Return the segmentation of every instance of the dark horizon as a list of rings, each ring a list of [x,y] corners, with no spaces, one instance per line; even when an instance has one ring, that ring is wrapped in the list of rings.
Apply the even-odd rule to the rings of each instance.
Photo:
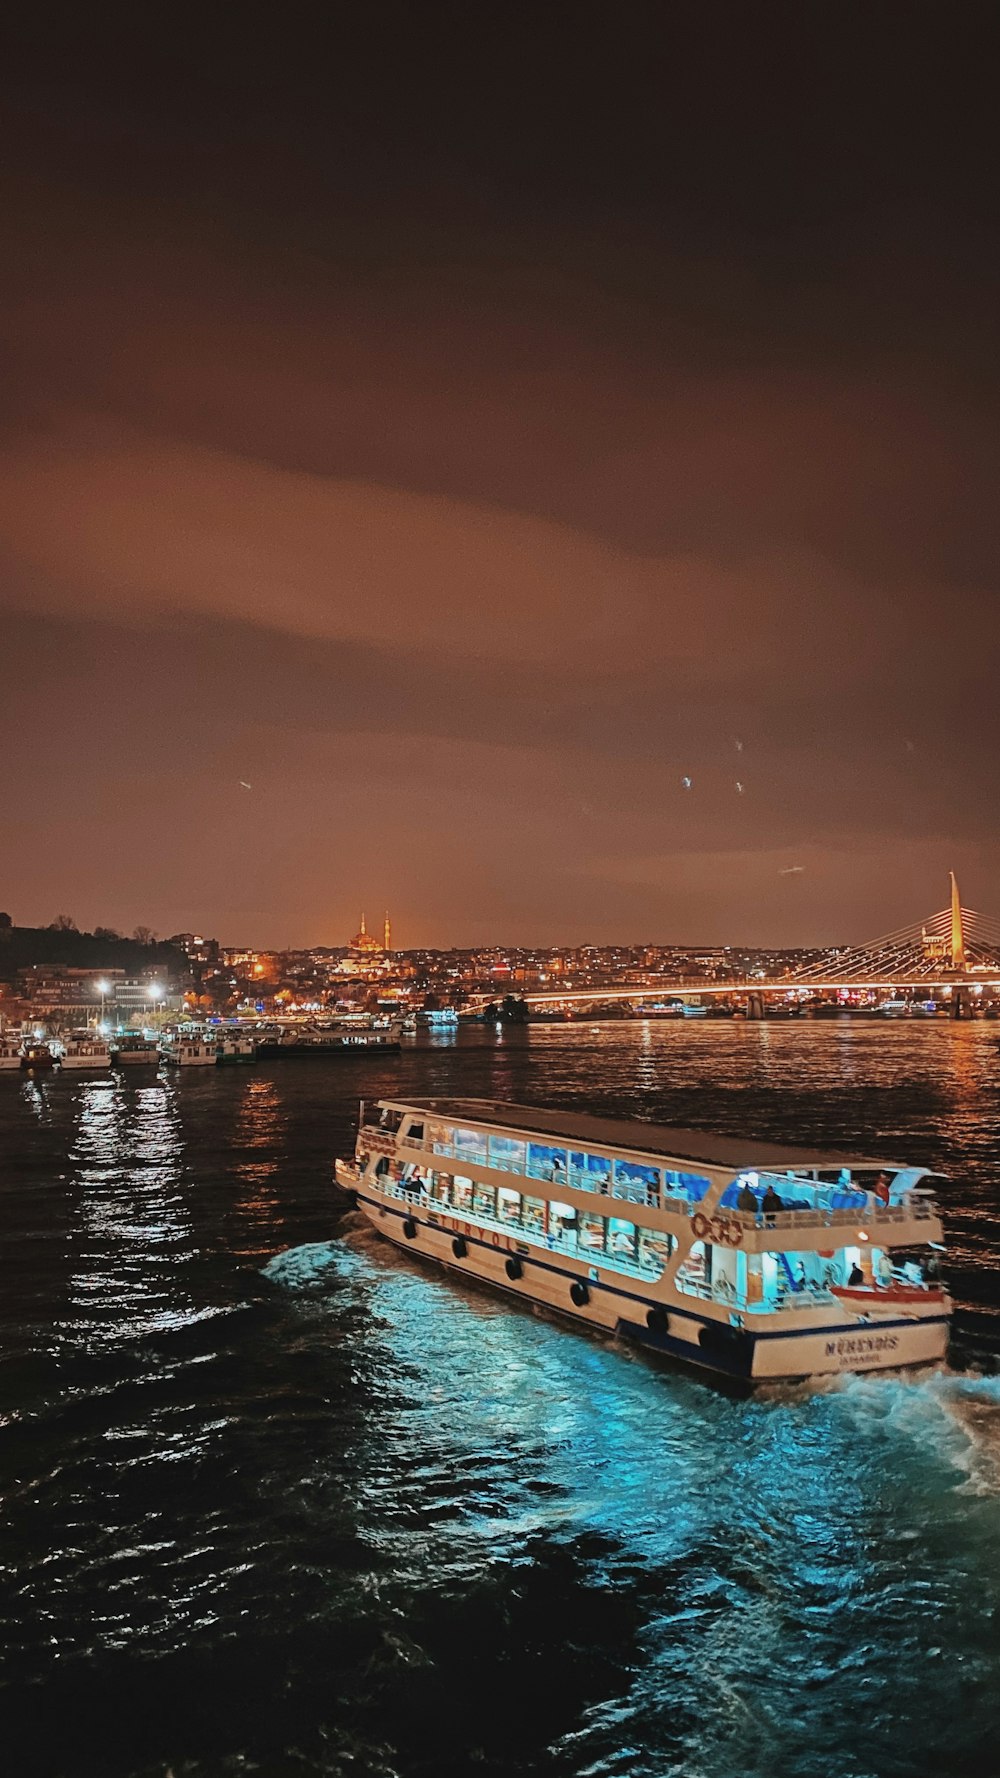
[[[408,947],[621,942],[802,945],[862,942],[941,908],[952,867],[968,904],[999,915],[993,709],[1000,629],[996,592],[997,316],[991,8],[707,5],[627,6],[600,20],[438,9],[360,19],[147,17],[113,7],[87,22],[42,4],[8,24],[1,313],[5,372],[0,445],[4,875],[0,903],[14,915],[213,935],[268,948],[338,943],[363,906],[392,909]]]

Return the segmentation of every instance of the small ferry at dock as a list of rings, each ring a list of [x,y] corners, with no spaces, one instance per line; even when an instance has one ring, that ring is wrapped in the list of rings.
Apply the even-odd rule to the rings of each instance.
[[[126,1067],[130,1069],[139,1066],[158,1066],[160,1058],[157,1044],[137,1031],[126,1031],[110,1039],[110,1054],[113,1067],[118,1068]]]
[[[64,1039],[58,1057],[60,1071],[96,1071],[107,1069],[110,1064],[110,1050],[106,1039],[98,1032],[91,1030],[71,1031]]]
[[[23,1045],[20,1037],[11,1037],[3,1034],[0,1038],[0,1071],[21,1072],[23,1059]]]
[[[164,1062],[170,1066],[185,1067],[215,1067],[217,1060],[217,1045],[198,1035],[184,1034],[162,1045],[160,1053]]]
[[[362,1055],[370,1050],[397,1051],[401,1048],[401,1026],[398,1022],[385,1026],[360,1027],[338,1023],[334,1025],[293,1025],[282,1028],[277,1035],[263,1038],[257,1045],[257,1056],[269,1060],[289,1057],[314,1059]]]
[[[354,1160],[336,1162],[336,1178],[379,1232],[400,1246],[519,1297],[708,1372],[754,1384],[840,1373],[928,1365],[945,1359],[952,1304],[942,1281],[943,1231],[935,1194],[938,1176],[898,1161],[789,1147],[672,1127],[474,1100],[362,1101]]]

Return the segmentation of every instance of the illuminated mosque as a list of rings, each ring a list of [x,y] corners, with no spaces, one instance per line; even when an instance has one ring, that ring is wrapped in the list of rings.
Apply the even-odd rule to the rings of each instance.
[[[387,910],[384,917],[383,936],[381,942],[367,931],[365,912],[361,912],[360,927],[358,932],[350,941],[351,952],[374,956],[391,952],[391,928],[389,915]]]

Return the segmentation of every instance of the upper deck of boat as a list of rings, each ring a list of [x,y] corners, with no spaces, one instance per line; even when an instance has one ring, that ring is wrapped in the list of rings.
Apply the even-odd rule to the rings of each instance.
[[[385,1099],[377,1103],[398,1111],[419,1112],[451,1122],[487,1129],[512,1130],[524,1135],[558,1139],[621,1153],[655,1155],[737,1172],[746,1170],[781,1171],[844,1168],[854,1172],[865,1169],[899,1172],[908,1164],[898,1160],[773,1143],[751,1136],[735,1138],[682,1127],[602,1117],[567,1109],[530,1107],[476,1099]]]

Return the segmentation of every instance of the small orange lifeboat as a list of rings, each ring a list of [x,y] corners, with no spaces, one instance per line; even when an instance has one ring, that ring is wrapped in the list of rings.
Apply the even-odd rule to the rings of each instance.
[[[883,1288],[871,1286],[831,1286],[831,1294],[850,1305],[867,1306],[922,1304],[940,1302],[944,1295],[942,1286],[937,1284],[924,1287],[893,1284]]]

